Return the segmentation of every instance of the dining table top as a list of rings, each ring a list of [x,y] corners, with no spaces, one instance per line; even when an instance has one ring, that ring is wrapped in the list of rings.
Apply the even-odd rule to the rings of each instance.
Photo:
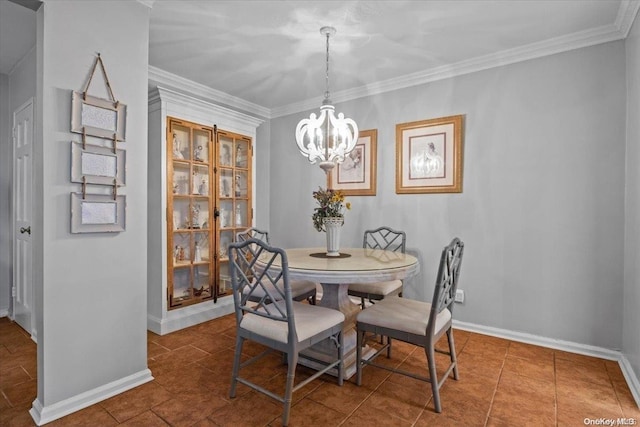
[[[335,283],[376,282],[401,279],[415,275],[419,272],[419,263],[417,258],[409,254],[379,249],[357,248],[340,248],[341,257],[326,257],[326,248],[316,247],[314,248],[293,248],[285,250],[287,256],[289,275],[290,279],[302,279],[325,283]],[[276,267],[280,265],[273,263]]]

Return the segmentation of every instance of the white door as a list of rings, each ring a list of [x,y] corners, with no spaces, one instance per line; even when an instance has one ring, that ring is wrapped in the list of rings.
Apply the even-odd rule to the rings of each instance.
[[[13,286],[12,290],[13,302],[13,317],[16,322],[35,339],[36,334],[34,330],[35,324],[32,320],[33,305],[31,223],[32,215],[32,148],[34,128],[33,98],[13,113],[13,179],[13,205],[14,243]]]

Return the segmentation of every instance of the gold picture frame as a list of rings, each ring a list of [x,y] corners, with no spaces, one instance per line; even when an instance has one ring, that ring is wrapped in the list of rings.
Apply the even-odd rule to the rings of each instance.
[[[462,136],[464,115],[451,116],[399,124],[396,125],[396,194],[441,193],[462,193],[463,145]]]
[[[375,196],[377,189],[377,129],[360,131],[357,143],[353,151],[346,157],[344,162],[338,164],[327,176],[327,186],[332,189],[341,191],[344,195],[353,196]]]

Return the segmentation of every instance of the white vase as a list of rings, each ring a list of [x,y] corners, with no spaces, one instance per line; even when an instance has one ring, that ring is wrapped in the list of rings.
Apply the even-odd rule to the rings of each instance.
[[[340,242],[340,234],[341,228],[344,222],[342,217],[328,217],[322,219],[326,230],[327,250],[326,255],[329,257],[336,257],[340,256],[339,250]]]

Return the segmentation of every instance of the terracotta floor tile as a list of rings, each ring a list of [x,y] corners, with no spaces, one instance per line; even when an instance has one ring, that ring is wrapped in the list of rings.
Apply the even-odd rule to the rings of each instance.
[[[336,384],[327,382],[324,382],[306,397],[321,404],[344,414],[348,415],[355,411],[360,404],[373,392],[363,387],[351,386],[349,383],[341,387]]]
[[[554,350],[549,348],[542,347],[525,343],[515,342],[511,342],[507,351],[509,356],[517,357],[529,360],[546,361],[553,363],[554,359]]]
[[[223,334],[206,335],[197,333],[196,340],[193,345],[197,348],[209,353],[213,354],[225,349],[235,350],[235,339]]]
[[[152,341],[148,341],[147,344],[147,355],[148,359],[152,359],[162,354],[167,353],[171,351],[170,349]]]
[[[469,353],[463,352],[458,355],[458,369],[461,377],[469,374],[473,374],[487,377],[493,379],[497,382],[504,363],[504,358],[486,358],[481,354]]]
[[[194,363],[209,356],[210,354],[190,345],[186,345],[170,352],[162,354],[148,361],[148,366],[154,376],[157,373],[161,373],[172,370],[181,369],[189,364]]]
[[[211,405],[211,400],[205,401],[201,401],[197,398],[192,400],[189,395],[169,399],[152,408],[152,412],[158,416],[170,425],[178,427],[185,426],[190,426],[204,419],[217,408]],[[215,399],[220,407],[225,406],[226,402],[221,399]]]
[[[505,359],[502,372],[512,372],[517,373],[522,376],[538,379],[553,381],[555,377],[554,364],[553,359],[525,359],[508,355]]]
[[[520,375],[518,372],[507,371],[503,371],[498,384],[498,390],[508,390],[513,393],[530,396],[531,399],[551,399],[550,404],[554,404],[556,393],[556,384],[554,379],[534,378]]]
[[[265,376],[258,378],[254,377],[254,382],[258,385],[279,396],[284,396],[286,385],[287,371],[278,374],[274,377],[268,378]],[[324,382],[320,379],[316,379],[293,393],[292,400],[295,403],[301,400],[324,384]],[[295,384],[299,384],[313,374],[303,367],[299,367],[296,369]],[[331,383],[326,383],[338,387],[336,383],[332,381]]]
[[[128,420],[149,410],[153,407],[172,398],[172,395],[154,381],[152,381],[101,402],[99,405],[105,409],[119,422],[123,422]]]
[[[308,426],[312,427],[321,426],[338,426],[341,422],[347,418],[345,415],[309,399],[303,399],[297,403],[293,404],[291,409],[289,427]],[[270,425],[280,425],[280,419],[276,419]]]
[[[418,419],[414,425],[414,427],[459,427],[463,425],[466,427],[484,427],[484,419],[480,420],[465,420],[464,424],[462,424],[460,420],[455,418],[451,418],[447,415],[440,413],[439,414],[426,409]]]
[[[439,426],[439,420],[441,416],[445,419],[447,424],[453,420],[455,426],[484,426],[490,407],[491,402],[484,399],[480,399],[474,396],[470,397],[466,395],[457,394],[452,396],[442,397],[441,403],[442,405],[442,413],[436,413],[434,408],[433,401],[430,401],[427,407],[420,418],[426,420],[434,420],[434,426]]]
[[[25,403],[12,407],[0,411],[0,426],[7,427],[35,427],[36,425],[29,413],[31,406],[31,402]]]
[[[488,408],[493,398],[497,383],[497,381],[483,376],[469,374],[461,377],[458,381],[448,379],[440,389],[441,401],[444,407],[446,402],[469,401],[474,401]]]
[[[391,413],[397,417],[407,421],[414,422],[422,412],[426,405],[431,400],[431,393],[415,393],[414,390],[408,389],[401,385],[395,384],[389,381],[385,381],[382,385],[369,396],[366,401],[368,406],[377,408],[382,413]]]
[[[556,376],[558,382],[574,380],[596,383],[603,385],[610,385],[612,384],[603,361],[599,359],[599,363],[588,361],[586,363],[565,359],[556,359],[555,365],[556,367]]]
[[[391,374],[391,372],[374,366],[364,366],[362,369],[362,379],[361,386],[370,390],[374,390],[378,388]],[[354,374],[352,378],[348,380],[353,384],[356,384],[356,374]]]
[[[232,399],[222,407],[213,411],[208,418],[216,424],[222,427],[243,427],[265,426],[271,421],[281,416],[283,407],[281,403],[261,393],[253,391],[240,397]]]
[[[0,371],[0,388],[4,388],[22,383],[32,379],[28,373],[20,366],[4,371]]]
[[[163,427],[170,426],[164,420],[151,411],[149,410],[121,424],[121,426],[132,427]]]
[[[106,410],[101,407],[96,405],[93,405],[84,409],[59,419],[47,424],[47,426],[54,427],[76,427],[97,426],[106,427],[118,425],[118,423]]]
[[[557,403],[557,425],[563,427],[565,426],[570,427],[585,425],[584,420],[589,419],[611,418],[616,419],[622,417],[622,412],[619,407],[607,407],[595,406],[591,403],[570,399],[559,399]]]
[[[577,363],[584,365],[589,365],[599,367],[604,364],[604,360],[592,356],[588,356],[575,353],[566,352],[561,350],[554,350],[554,353],[556,360],[560,360],[572,362]]]
[[[189,344],[194,340],[192,333],[188,328],[183,330],[164,335],[160,335],[152,334],[148,339],[155,343],[156,343],[171,350],[174,350]]]
[[[618,400],[612,384],[605,384],[590,382],[577,378],[570,379],[558,379],[556,386],[557,396],[559,402],[568,400],[585,402],[590,404],[595,407],[618,406]]]
[[[383,412],[378,408],[369,404],[365,401],[356,411],[351,414],[341,426],[350,427],[366,427],[373,426],[396,427],[409,427],[414,424],[410,421],[404,420],[393,415],[393,413]]]
[[[489,416],[505,422],[509,425],[517,426],[526,425],[535,425],[540,426],[553,425],[555,422],[555,399],[551,396],[545,396],[546,398],[531,399],[531,395],[514,392],[519,388],[499,387],[494,397]]]
[[[7,386],[2,388],[2,392],[13,407],[24,403],[31,403],[37,396],[37,381],[32,379],[21,383]]]

